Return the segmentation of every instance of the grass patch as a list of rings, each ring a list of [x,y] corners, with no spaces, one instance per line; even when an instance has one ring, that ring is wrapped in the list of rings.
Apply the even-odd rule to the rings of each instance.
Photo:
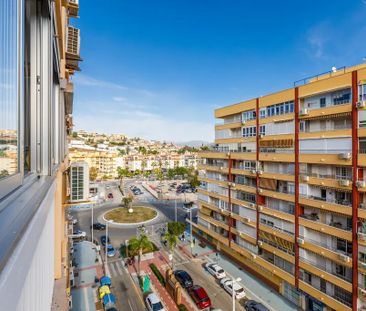
[[[159,249],[153,242],[152,244],[153,248],[151,249],[145,249],[143,250],[143,254],[147,254],[148,253],[158,251]],[[121,245],[120,250],[120,256],[124,258],[126,258],[126,247],[125,245]],[[132,252],[130,249],[130,245],[129,247],[129,251],[128,253],[129,257],[136,256],[138,255],[138,251],[137,251],[133,253]]]
[[[104,217],[108,220],[113,220],[114,222],[121,223],[137,223],[147,221],[152,219],[157,216],[157,211],[151,208],[147,207],[136,206],[138,207],[133,207],[133,213],[129,213],[127,208],[117,208],[110,211],[106,213]]]

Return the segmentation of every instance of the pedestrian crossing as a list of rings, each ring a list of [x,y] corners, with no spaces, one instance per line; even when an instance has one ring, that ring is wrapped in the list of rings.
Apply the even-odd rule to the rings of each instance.
[[[109,272],[111,277],[116,277],[121,276],[125,274],[124,269],[125,271],[124,263],[122,260],[118,260],[118,261],[109,262],[108,265]]]

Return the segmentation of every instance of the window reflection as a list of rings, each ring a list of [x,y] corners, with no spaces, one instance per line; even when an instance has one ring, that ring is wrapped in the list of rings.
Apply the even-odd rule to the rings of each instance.
[[[0,3],[0,58],[0,179],[18,172],[18,123],[19,119],[18,115],[19,99],[18,63],[19,58],[18,49],[18,34],[17,11],[18,13],[17,1],[9,0],[1,0]]]

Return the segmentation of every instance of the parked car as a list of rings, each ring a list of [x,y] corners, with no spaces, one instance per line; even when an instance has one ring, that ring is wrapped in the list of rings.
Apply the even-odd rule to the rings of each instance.
[[[114,247],[112,246],[114,245],[108,244],[107,245],[107,256],[110,257],[114,257],[116,255],[116,251]]]
[[[182,270],[175,270],[174,273],[175,277],[180,284],[181,284],[183,288],[187,289],[193,286],[193,281],[191,277],[186,271]]]
[[[252,300],[249,300],[245,302],[244,305],[245,310],[252,311],[269,311],[269,309],[262,304],[256,301]]]
[[[148,295],[145,300],[146,305],[149,311],[164,311],[166,310],[163,305],[161,301],[158,296],[154,293],[152,293]]]
[[[211,301],[207,293],[204,289],[204,288],[198,285],[193,285],[189,290],[189,294],[196,305],[200,310],[205,309],[211,307]]]
[[[113,194],[111,193],[109,193],[108,196],[109,199],[113,199]]]
[[[108,240],[107,237],[104,235],[100,237],[101,244],[104,246],[107,244],[110,244],[110,240],[108,236]]]
[[[106,229],[106,225],[99,223],[94,223],[93,225],[93,229],[96,230],[104,230]]]
[[[246,295],[246,294],[243,287],[238,283],[234,281],[230,278],[225,278],[221,279],[220,283],[227,292],[231,295],[233,294],[233,288],[234,290],[234,294],[236,299],[241,299],[245,297]]]
[[[222,279],[222,278],[226,277],[226,274],[222,267],[216,264],[212,263],[206,263],[205,267],[210,274],[214,276],[218,279]]]
[[[72,235],[72,238],[78,239],[82,239],[86,237],[86,232],[84,231],[79,230],[75,230]]]

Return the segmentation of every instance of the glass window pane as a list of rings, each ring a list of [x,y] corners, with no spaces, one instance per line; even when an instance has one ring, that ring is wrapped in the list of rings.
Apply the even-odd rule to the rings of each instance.
[[[18,50],[18,22],[17,18],[18,8],[18,1],[10,0],[2,0],[0,3],[0,82],[0,171],[0,179],[14,174],[18,172],[18,122],[19,92],[19,80],[18,82],[19,63],[18,59],[19,55]]]

